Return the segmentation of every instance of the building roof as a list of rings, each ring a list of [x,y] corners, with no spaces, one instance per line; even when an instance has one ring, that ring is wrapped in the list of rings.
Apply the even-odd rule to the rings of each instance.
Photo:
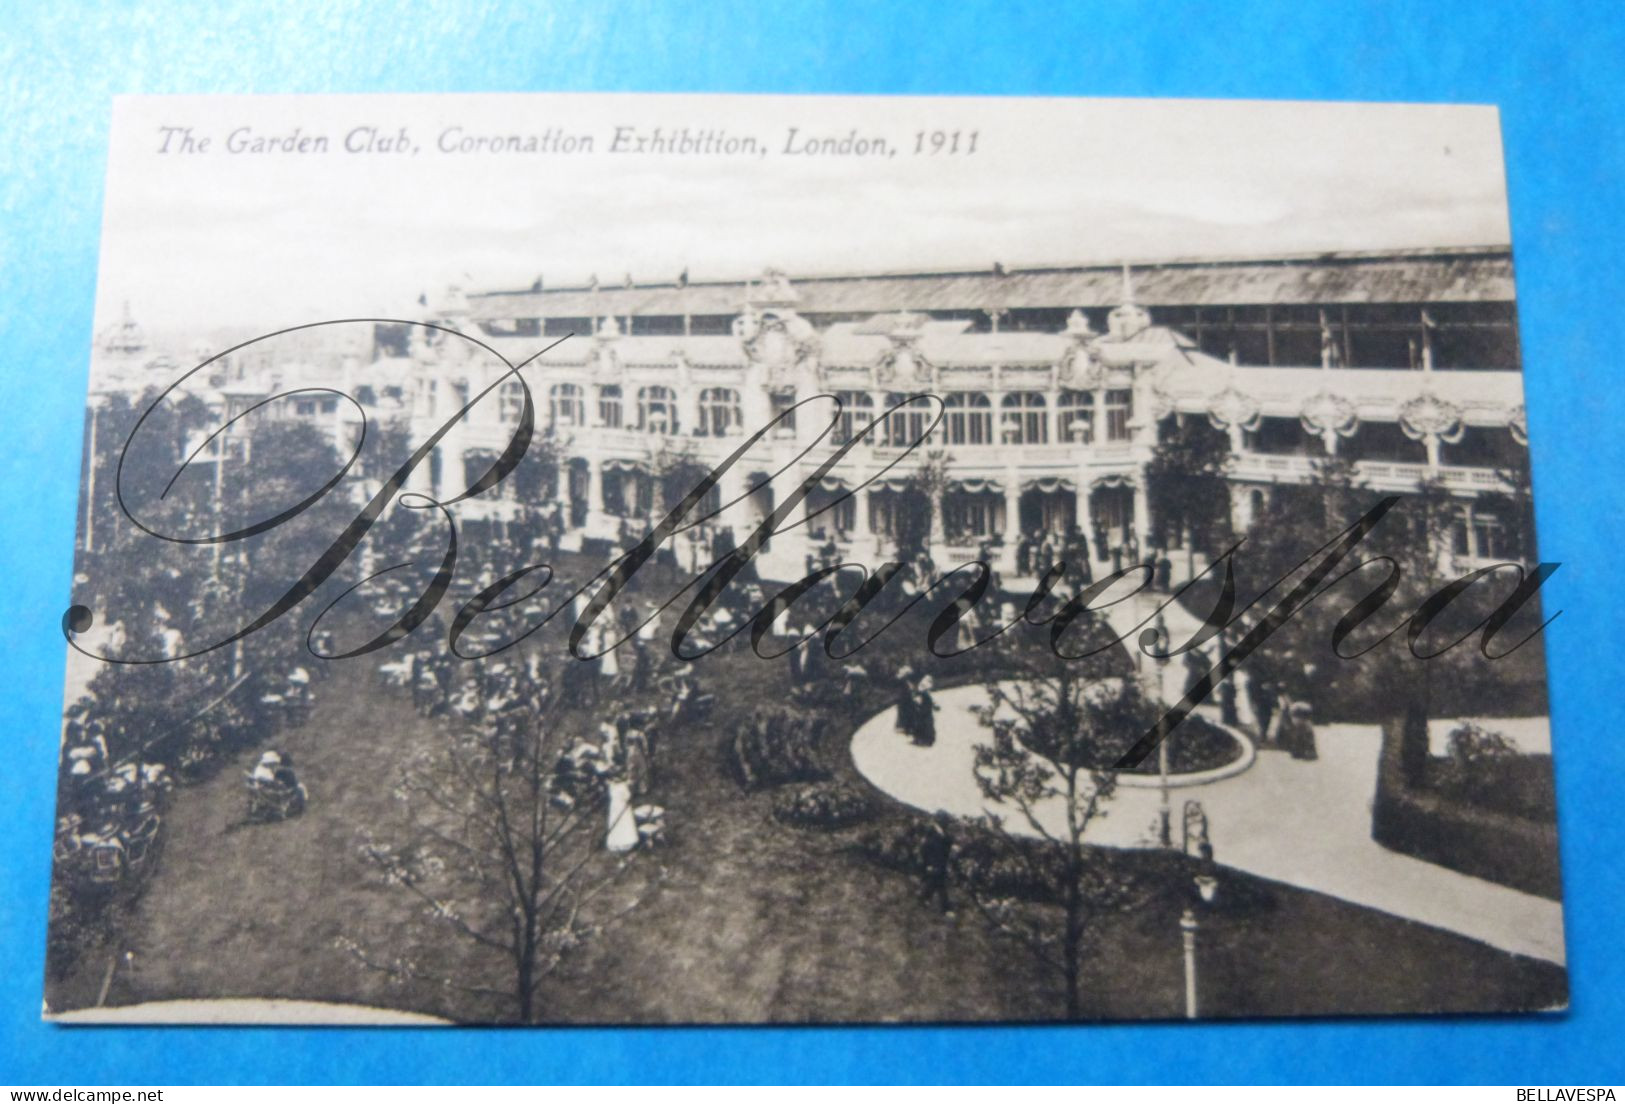
[[[1135,300],[1147,306],[1506,301],[1514,299],[1511,253],[1505,246],[1214,259],[1174,259],[1131,266]],[[810,276],[792,280],[802,314],[869,314],[904,311],[1110,307],[1123,302],[1123,265],[1089,265],[995,270]],[[472,295],[468,301],[474,318],[486,320],[551,317],[729,315],[739,313],[752,280],[661,282],[610,287],[566,287]]]

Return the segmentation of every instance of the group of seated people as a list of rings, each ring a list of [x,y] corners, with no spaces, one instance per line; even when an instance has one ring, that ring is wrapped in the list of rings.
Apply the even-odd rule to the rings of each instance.
[[[249,796],[249,815],[270,815],[285,818],[303,811],[307,794],[295,771],[293,756],[286,752],[273,749],[262,753],[255,765],[246,773],[245,780]]]
[[[63,745],[63,787],[60,795],[54,852],[58,862],[96,882],[116,882],[141,868],[155,845],[161,828],[163,804],[172,782],[164,765],[131,758],[116,763],[109,760],[106,738],[95,722],[73,721],[68,726]]]

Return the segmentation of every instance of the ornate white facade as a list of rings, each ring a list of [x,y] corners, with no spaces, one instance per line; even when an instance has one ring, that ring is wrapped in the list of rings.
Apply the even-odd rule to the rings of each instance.
[[[1469,503],[1479,492],[1504,490],[1505,457],[1526,444],[1521,373],[1513,368],[1435,368],[1429,304],[1364,308],[1374,319],[1420,311],[1407,365],[1347,368],[1366,333],[1349,327],[1350,308],[1318,306],[1320,363],[1282,365],[1278,350],[1304,349],[1301,302],[1267,336],[1272,366],[1251,366],[1211,352],[1212,340],[1163,323],[1162,314],[1203,322],[1203,310],[1146,305],[1124,271],[1116,276],[1117,304],[1107,310],[1095,299],[1067,312],[1060,327],[999,328],[1012,299],[986,304],[980,325],[969,302],[929,303],[929,309],[808,311],[796,286],[778,272],[739,286],[732,318],[718,316],[719,289],[678,283],[645,290],[643,314],[626,308],[638,286],[530,294],[568,297],[564,315],[601,303],[614,309],[577,321],[561,342],[555,314],[527,321],[517,314],[527,292],[470,298],[453,289],[423,320],[473,337],[524,368],[543,428],[568,459],[552,493],[567,545],[618,538],[669,508],[660,474],[677,464],[715,468],[752,433],[798,402],[835,395],[804,407],[750,450],[722,480],[718,502],[735,504],[714,520],[740,540],[841,444],[883,412],[921,393],[941,399],[943,421],[927,442],[904,457],[937,412],[934,403],[919,400],[874,426],[802,505],[801,525],[773,540],[759,562],[770,576],[799,578],[813,553],[833,540],[843,557],[873,564],[889,555],[903,512],[919,509],[917,472],[934,464],[944,478],[928,481],[929,547],[939,565],[992,555],[1013,572],[1017,542],[1035,532],[1084,534],[1092,548],[1157,544],[1146,474],[1160,431],[1175,419],[1201,419],[1229,434],[1233,516],[1244,527],[1274,484],[1306,480],[1317,456],[1345,455],[1372,489],[1400,491],[1432,479],[1463,498],[1462,532],[1454,551],[1469,560],[1501,556],[1494,518],[1474,520]],[[452,428],[415,486],[443,498],[460,493],[510,439],[523,392],[500,380],[508,367],[475,343],[430,327],[413,326],[392,347],[381,342],[370,361],[334,354],[329,366],[235,359],[199,390],[227,416],[280,389],[330,387],[352,395],[378,420],[402,419],[420,442],[488,387],[497,387]],[[352,439],[358,420],[353,407],[314,390],[282,400],[283,414],[325,424],[338,440]],[[146,374],[130,371],[132,331],[128,323],[108,336],[96,378],[128,389]],[[527,508],[511,481],[462,506],[469,519],[511,519]],[[871,297],[920,295],[913,284],[894,294],[889,276],[863,286]],[[658,298],[707,302],[699,325],[681,304],[652,305]],[[1483,291],[1471,293],[1509,306],[1510,283]],[[1339,296],[1374,298],[1340,272]],[[975,297],[999,286],[978,277],[960,294]],[[1047,306],[1027,312],[1039,322],[1058,313]]]
[[[1209,355],[1136,303],[1125,275],[1124,298],[1097,333],[1078,309],[1059,332],[975,332],[969,322],[904,311],[817,327],[799,312],[797,290],[779,273],[747,286],[729,334],[636,335],[612,315],[598,319],[594,331],[566,338],[525,369],[542,421],[571,458],[555,492],[574,539],[615,539],[627,519],[640,523],[667,506],[650,477],[679,456],[710,469],[721,463],[752,432],[798,401],[833,394],[843,406],[833,430],[834,403],[807,405],[738,463],[721,484],[721,502],[744,501],[718,518],[741,539],[783,496],[873,418],[923,392],[942,400],[942,424],[921,447],[903,456],[936,414],[934,404],[918,401],[881,421],[806,500],[806,524],[773,540],[763,563],[772,574],[799,578],[811,549],[833,539],[843,556],[870,564],[889,554],[902,494],[922,464],[941,463],[946,473],[929,501],[931,551],[939,565],[972,559],[989,549],[1012,571],[1017,541],[1034,531],[1104,533],[1106,547],[1130,540],[1147,546],[1153,527],[1145,473],[1161,428],[1175,418],[1202,418],[1231,435],[1234,520],[1243,526],[1270,485],[1308,479],[1316,455],[1353,455],[1360,478],[1376,490],[1406,490],[1432,478],[1465,498],[1504,487],[1501,465],[1458,460],[1451,452],[1471,434],[1524,443],[1520,372],[1339,368],[1330,343],[1319,367],[1251,368]],[[414,437],[431,432],[506,369],[468,342],[422,339],[412,348]],[[453,433],[447,455],[489,456],[507,442],[517,410],[517,389],[510,383],[479,405]],[[475,330],[464,299],[434,321],[476,335],[514,363],[558,338]],[[443,496],[467,485],[463,468],[443,461],[433,473],[434,490]],[[1461,550],[1470,559],[1495,554],[1484,529],[1468,529]],[[1301,435],[1301,445],[1280,445],[1282,422]],[[769,490],[745,493],[773,475]]]

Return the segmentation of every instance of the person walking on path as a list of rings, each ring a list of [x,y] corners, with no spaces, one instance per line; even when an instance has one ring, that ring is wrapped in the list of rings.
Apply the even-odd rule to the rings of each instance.
[[[920,852],[924,878],[920,896],[922,902],[936,901],[939,910],[944,916],[952,914],[949,892],[949,880],[953,840],[949,828],[951,820],[946,811],[938,811],[928,823]]]

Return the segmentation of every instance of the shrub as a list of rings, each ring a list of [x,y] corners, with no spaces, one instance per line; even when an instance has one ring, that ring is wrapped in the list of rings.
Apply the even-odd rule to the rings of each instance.
[[[1504,736],[1471,722],[1464,722],[1449,733],[1447,757],[1443,762],[1436,761],[1429,775],[1430,788],[1447,798],[1511,816],[1555,824],[1555,789],[1550,755],[1524,755]]]
[[[1170,772],[1178,774],[1216,769],[1239,759],[1243,751],[1242,745],[1229,732],[1198,714],[1187,715],[1167,738]],[[1124,772],[1141,775],[1158,774],[1158,757],[1153,753]],[[1122,745],[1125,752],[1140,735],[1136,733]]]
[[[781,822],[801,827],[835,830],[868,820],[875,812],[868,795],[854,785],[838,783],[815,783],[796,786],[778,795],[773,804],[773,816]]]
[[[793,716],[785,710],[758,711],[724,741],[724,756],[730,771],[743,788],[752,789],[781,785],[788,783],[826,780],[830,773],[821,763],[819,752],[829,727],[828,719]]]

